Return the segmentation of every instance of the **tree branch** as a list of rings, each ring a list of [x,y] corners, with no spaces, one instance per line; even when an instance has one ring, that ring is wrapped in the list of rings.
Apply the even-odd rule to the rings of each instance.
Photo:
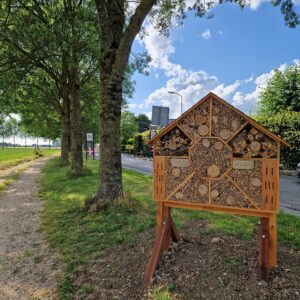
[[[118,76],[123,76],[126,67],[128,62],[129,57],[131,50],[132,44],[136,36],[139,32],[144,21],[146,17],[154,5],[156,4],[157,0],[141,0],[140,4],[137,7],[134,13],[131,17],[129,21],[128,25],[125,30],[118,49],[117,52],[116,60],[114,65],[113,70]]]

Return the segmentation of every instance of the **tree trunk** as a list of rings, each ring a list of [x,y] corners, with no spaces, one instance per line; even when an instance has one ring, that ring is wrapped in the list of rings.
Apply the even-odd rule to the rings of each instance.
[[[63,110],[61,116],[61,154],[60,163],[63,167],[64,166],[68,165],[69,161],[69,156],[70,146],[70,116],[69,118],[70,112],[70,104],[69,97],[68,95],[64,95],[63,102]]]
[[[13,136],[14,144],[14,150],[15,148],[15,136]]]
[[[99,120],[100,118],[99,129],[100,133],[99,140],[99,186],[94,201],[109,200],[117,199],[123,196],[122,181],[121,149],[120,142],[120,122],[121,114],[122,92],[122,80],[116,76],[108,76],[100,71],[102,75],[100,82],[100,111]]]
[[[80,101],[80,92],[81,86],[79,70],[78,47],[79,47],[77,33],[74,21],[74,16],[73,14],[72,25],[72,62],[71,73],[69,79],[71,90],[71,111],[70,115],[71,125],[71,171],[72,175],[79,175],[82,173],[83,167],[82,140],[83,133],[82,130],[81,104]]]
[[[78,84],[74,84],[71,95],[71,115],[70,113],[71,121],[71,171],[73,175],[79,175],[82,173],[83,167],[82,143],[82,123],[81,116],[80,93],[80,87]]]
[[[90,203],[90,208],[93,209],[100,206],[101,201],[110,200],[115,200],[123,196],[120,134],[120,127],[122,96],[122,90],[125,70],[127,65],[133,41],[140,29],[145,18],[155,3],[155,0],[144,0],[140,1],[134,13],[130,18],[126,28],[125,5],[125,1],[107,1],[95,0],[101,32],[100,39],[100,46],[101,50],[100,59],[100,91],[99,114],[99,172],[99,182],[96,195]]]

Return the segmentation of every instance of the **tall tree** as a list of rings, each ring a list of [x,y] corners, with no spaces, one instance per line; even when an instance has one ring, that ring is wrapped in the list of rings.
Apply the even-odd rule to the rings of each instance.
[[[280,112],[291,111],[300,112],[300,63],[298,63],[288,67],[285,71],[275,70],[274,74],[268,82],[267,87],[260,93],[259,112],[260,115],[271,116]]]
[[[100,28],[100,81],[99,118],[100,143],[99,182],[96,194],[91,204],[92,208],[97,207],[102,200],[110,200],[119,198],[123,196],[121,169],[120,128],[122,93],[124,74],[129,58],[133,42],[135,38],[140,31],[145,18],[149,15],[159,31],[166,34],[168,33],[168,28],[171,24],[174,16],[182,20],[185,16],[186,9],[195,10],[197,15],[201,16],[205,15],[207,9],[213,5],[213,2],[207,2],[199,0],[195,1],[193,7],[186,7],[184,0],[142,0],[136,1],[114,0],[95,0],[98,14],[98,20]],[[296,26],[299,22],[299,16],[293,11],[293,4],[291,0],[278,0],[272,3],[281,6],[287,24],[292,27]],[[231,0],[243,6],[246,4],[246,0]],[[226,2],[221,0],[220,3]]]
[[[129,111],[125,111],[121,113],[121,143],[122,145],[126,145],[129,139],[130,138],[134,138],[134,136],[138,131],[138,126],[135,115],[131,112]]]
[[[275,133],[291,144],[291,148],[283,147],[281,151],[281,163],[296,162],[300,160],[300,78],[300,63],[295,64],[290,66],[285,71],[276,70],[268,82],[266,87],[260,94],[260,100],[256,119],[273,131]]]
[[[147,130],[149,130],[149,125],[150,127],[151,122],[147,116],[148,115],[143,114],[139,114],[136,118],[138,126],[138,132],[143,132]]]
[[[1,147],[4,148],[5,138],[9,136],[10,136],[10,129],[7,122],[6,117],[8,117],[3,114],[4,113],[0,113],[0,135],[2,139]]]
[[[8,128],[8,131],[9,135],[13,137],[13,143],[15,149],[15,141],[16,135],[17,137],[20,131],[20,128],[18,120],[14,118],[10,117],[6,124]]]
[[[1,66],[7,70],[19,68],[26,74],[34,69],[38,69],[51,79],[57,87],[59,96],[58,101],[62,108],[61,120],[62,130],[62,142],[65,155],[69,139],[68,133],[71,137],[71,171],[76,174],[80,173],[83,167],[82,156],[82,128],[80,94],[82,87],[97,70],[98,53],[97,40],[99,30],[96,24],[95,8],[90,1],[75,0],[61,1],[10,0],[10,1],[1,2],[0,13],[1,26],[0,37],[0,46],[7,49],[5,57]],[[65,163],[67,155],[62,156]],[[49,97],[45,97],[45,102],[49,101]]]

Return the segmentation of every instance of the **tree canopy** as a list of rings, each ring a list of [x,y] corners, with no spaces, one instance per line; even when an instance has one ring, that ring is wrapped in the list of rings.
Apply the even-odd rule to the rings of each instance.
[[[257,118],[256,119],[291,145],[291,148],[282,147],[281,160],[283,163],[290,162],[296,162],[300,161],[300,64],[296,64],[289,66],[285,71],[275,70],[274,75],[270,79],[265,89],[261,92]]]
[[[267,87],[261,92],[260,97],[259,110],[259,114],[267,117],[282,112],[289,111],[300,112],[300,63],[296,63],[296,64],[289,66],[285,71],[275,70],[274,74],[268,82]]]

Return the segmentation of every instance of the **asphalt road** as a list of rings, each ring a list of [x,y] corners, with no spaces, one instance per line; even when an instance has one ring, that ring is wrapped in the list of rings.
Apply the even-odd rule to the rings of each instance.
[[[280,175],[280,198],[281,210],[287,213],[296,215],[300,217],[300,179],[293,176],[288,176]],[[145,159],[141,159],[125,155],[122,155],[122,163],[123,167],[137,171],[147,175],[152,175],[152,160]]]

